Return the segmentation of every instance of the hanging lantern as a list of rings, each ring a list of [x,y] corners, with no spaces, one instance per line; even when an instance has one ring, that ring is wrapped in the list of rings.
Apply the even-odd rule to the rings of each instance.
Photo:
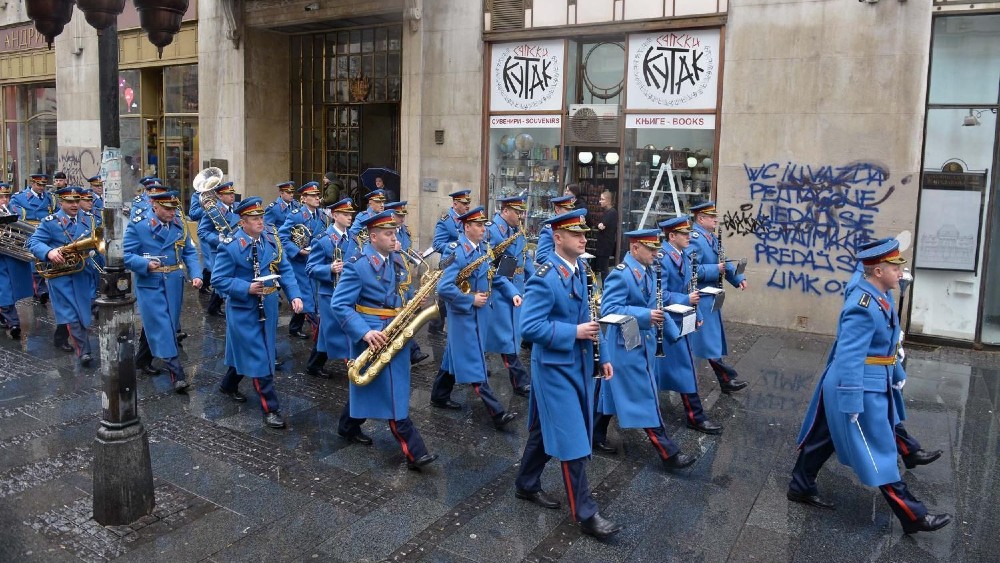
[[[182,19],[189,6],[189,0],[133,0],[139,14],[141,28],[146,31],[150,42],[158,48],[158,53],[162,58],[162,49],[171,43],[175,34],[180,30]]]
[[[25,0],[27,16],[34,22],[36,30],[45,37],[47,45],[51,48],[55,37],[59,35],[71,20],[73,8],[73,0]]]
[[[126,0],[77,0],[77,6],[83,12],[88,23],[93,27],[99,31],[104,29],[117,22],[117,16],[123,12]]]

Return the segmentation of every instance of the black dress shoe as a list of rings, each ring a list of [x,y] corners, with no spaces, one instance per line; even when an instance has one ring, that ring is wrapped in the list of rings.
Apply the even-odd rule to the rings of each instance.
[[[137,369],[142,374],[148,376],[154,376],[158,375],[163,372],[159,369],[155,368],[151,365],[147,365]]]
[[[44,293],[34,298],[34,302],[35,304],[44,305],[49,301],[49,297],[48,293]]]
[[[219,388],[219,392],[229,397],[234,401],[238,403],[243,403],[247,402],[247,397],[238,390],[234,391],[227,391],[223,389]]]
[[[352,435],[348,435],[338,432],[338,435],[344,439],[350,442],[368,446],[373,444],[372,438],[360,431]]]
[[[210,309],[206,312],[209,316],[218,317],[225,317],[225,313],[223,309],[221,308],[217,308],[219,309]]]
[[[287,427],[285,422],[279,413],[275,412],[265,414],[263,419],[264,423],[267,427],[279,429]]]
[[[324,368],[317,369],[307,368],[306,373],[311,376],[318,377],[324,379],[331,379],[335,376],[333,373]]]
[[[289,336],[292,337],[303,339],[307,339],[311,338],[311,336],[301,331],[289,331]]]
[[[935,531],[949,524],[952,520],[952,515],[946,513],[938,515],[927,514],[921,519],[916,522],[903,526],[905,534],[912,534],[918,532],[930,532]]]
[[[447,409],[452,410],[458,410],[462,409],[462,405],[452,400],[449,399],[443,402],[435,401],[431,401],[431,405],[437,408]]]
[[[174,391],[179,394],[184,394],[189,386],[188,382],[184,379],[179,379],[174,382],[173,387]]]
[[[429,354],[424,352],[419,353],[411,356],[410,361],[410,366],[415,365],[429,358]]]
[[[414,460],[407,463],[408,468],[411,470],[419,471],[422,467],[427,465],[437,459],[438,455],[428,453]]]
[[[499,430],[505,427],[505,426],[516,418],[517,414],[516,412],[510,412],[508,411],[494,418],[493,423],[495,428]]]
[[[607,442],[595,442],[593,445],[593,450],[603,453],[612,455],[617,454],[617,448],[608,444]]]
[[[921,449],[917,451],[903,456],[903,461],[906,468],[911,469],[921,465],[927,465],[939,459],[943,452],[942,450],[937,450],[930,452]]]
[[[175,335],[175,339],[178,345],[189,336],[188,333],[184,332],[177,332]]]
[[[532,343],[528,341],[524,340],[523,339],[520,345],[520,348],[524,350],[529,350],[529,352],[532,348]]]
[[[514,394],[525,397],[529,397],[531,386],[529,385],[525,385],[520,387],[515,387],[513,390]]]
[[[722,392],[726,394],[730,394],[741,390],[748,386],[748,382],[740,380],[734,378],[725,383],[721,384],[721,388]]]
[[[7,333],[10,339],[14,340],[18,340],[21,334],[21,330],[19,326],[15,326],[8,328]]]
[[[93,358],[91,354],[86,354],[86,353],[81,356],[80,360],[83,367],[90,367],[93,361]]]
[[[533,491],[528,491],[521,489],[515,489],[515,497],[523,500],[527,500],[544,508],[551,509],[558,509],[561,505],[560,501],[554,499],[543,490]]]
[[[70,346],[67,342],[64,342],[60,343],[54,343],[54,346],[60,350],[67,352],[72,352],[73,350],[72,346]]]
[[[580,522],[580,527],[582,532],[600,539],[605,539],[619,532],[622,528],[617,524],[604,518],[598,513],[596,513],[586,520]]]
[[[834,503],[828,501],[818,496],[818,494],[810,494],[788,490],[786,494],[786,498],[791,501],[810,505],[818,508],[829,509],[834,509],[835,507]]]
[[[697,459],[697,457],[682,453],[678,453],[662,461],[664,467],[668,469],[680,469],[685,468],[693,464]]]
[[[722,433],[723,427],[708,420],[705,420],[695,424],[687,423],[688,428],[710,435],[717,435]]]

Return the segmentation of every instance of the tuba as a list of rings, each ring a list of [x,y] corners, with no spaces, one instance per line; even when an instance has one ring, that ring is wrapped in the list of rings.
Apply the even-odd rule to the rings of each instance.
[[[421,326],[438,315],[438,305],[434,304],[421,310],[421,304],[435,289],[444,272],[440,269],[424,275],[419,289],[383,331],[388,340],[385,346],[377,348],[367,348],[354,360],[348,361],[348,375],[352,384],[359,386],[369,385],[384,368],[390,364],[394,356],[398,354]]]
[[[81,272],[86,264],[86,260],[91,257],[94,252],[105,254],[105,243],[103,239],[103,227],[96,227],[88,237],[80,239],[57,249],[66,261],[62,264],[55,264],[45,261],[38,261],[35,266],[36,271],[42,278],[49,279]]]
[[[210,167],[199,172],[192,182],[192,187],[199,195],[199,199],[205,213],[211,220],[216,230],[222,238],[233,238],[233,229],[224,215],[218,209],[218,197],[213,190],[222,182],[224,174],[220,168]]]
[[[0,254],[25,262],[34,262],[35,258],[32,254],[26,247],[26,243],[36,229],[36,227],[26,222],[16,220],[17,215],[10,214],[0,217]]]

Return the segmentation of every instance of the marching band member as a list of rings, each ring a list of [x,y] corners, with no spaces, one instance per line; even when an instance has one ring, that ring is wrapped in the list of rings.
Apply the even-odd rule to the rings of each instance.
[[[91,275],[92,287],[92,314],[95,319],[98,317],[98,309],[93,300],[97,300],[100,277],[100,271],[104,268],[105,263],[103,254],[98,253],[86,262],[85,270]],[[100,213],[94,214],[95,195],[91,188],[83,188],[80,198],[79,205],[79,212],[80,216],[85,217],[94,227],[98,227],[102,225],[102,220]]]
[[[441,260],[445,259],[448,252],[450,243],[457,241],[464,230],[458,217],[468,212],[471,206],[471,190],[465,189],[448,194],[452,199],[452,207],[440,217],[436,224],[432,242],[432,246],[439,255]],[[447,308],[443,300],[438,297],[439,317],[431,320],[428,324],[428,333],[442,334],[447,313]]]
[[[299,205],[294,199],[294,195],[296,191],[295,185],[293,181],[287,181],[277,184],[278,197],[272,202],[267,207],[265,215],[265,224],[273,225],[276,228],[280,228],[289,214],[295,213],[298,209]]]
[[[487,377],[484,343],[489,315],[485,307],[492,291],[499,292],[499,298],[510,300],[515,308],[521,306],[521,297],[510,281],[503,276],[489,281],[487,273],[490,267],[490,260],[483,261],[468,277],[469,293],[464,293],[459,287],[458,276],[464,268],[484,255],[488,249],[484,241],[486,216],[483,207],[479,206],[459,217],[465,232],[456,242],[449,243],[449,253],[445,259],[445,271],[438,285],[438,294],[446,303],[451,328],[448,332],[443,362],[431,390],[431,404],[438,408],[461,409],[461,405],[450,398],[456,382],[470,384],[483,402],[496,428],[501,429],[516,417],[516,413],[506,411],[491,389]]]
[[[356,240],[364,226],[364,222],[370,217],[383,211],[386,201],[386,195],[385,190],[380,189],[376,189],[364,195],[368,203],[367,209],[356,215],[348,234]]]
[[[58,324],[66,325],[68,342],[55,342],[56,346],[67,351],[75,351],[83,366],[88,368],[93,360],[87,330],[91,323],[92,282],[91,275],[85,268],[77,272],[49,278],[49,286],[55,319]],[[94,225],[79,213],[79,200],[83,190],[75,186],[67,186],[57,191],[61,207],[60,211],[45,217],[27,242],[27,247],[37,259],[56,267],[65,263],[67,258],[62,255],[59,248],[91,235]]]
[[[317,312],[312,283],[306,271],[306,264],[313,239],[324,232],[328,225],[327,217],[319,209],[321,190],[317,182],[309,182],[299,188],[300,206],[294,212],[287,215],[278,231],[284,249],[295,273],[303,303],[302,312],[294,314],[289,322],[288,331],[290,336],[307,339],[311,336],[303,332],[304,320],[308,317],[314,332],[318,330]],[[297,241],[293,233],[304,228],[306,235],[304,240]]]
[[[749,286],[744,274],[736,275],[736,265],[720,261],[721,240],[715,235],[718,224],[718,215],[715,202],[708,201],[691,207],[690,211],[694,214],[695,222],[688,253],[696,252],[699,264],[698,272],[699,288],[721,285],[720,277],[724,277],[728,282],[743,291]],[[741,390],[749,384],[745,381],[737,379],[738,375],[735,369],[722,361],[722,356],[726,355],[728,351],[721,311],[713,311],[715,298],[710,295],[705,295],[700,299],[698,307],[703,323],[700,329],[691,335],[692,348],[695,356],[707,359],[719,382],[722,392],[728,394]]]
[[[161,179],[154,177],[147,177],[139,180],[143,187],[143,191],[133,199],[129,214],[129,218],[133,220],[135,216],[147,215],[151,208],[150,195],[157,193],[162,193],[170,189],[163,185]]]
[[[398,226],[396,232],[398,251],[406,253],[412,251],[412,236],[408,227],[405,223],[408,213],[406,206],[408,202],[406,200],[387,203],[384,208],[393,212],[395,220]],[[414,365],[428,358],[429,354],[422,351],[417,340],[411,340],[410,357],[411,365]],[[406,262],[406,267],[410,273],[411,279],[408,288],[406,299],[410,299],[416,291],[419,281],[417,274],[419,274],[419,268],[412,268],[410,264]],[[376,178],[376,185],[380,182],[382,178]]]
[[[317,291],[317,302],[319,321],[318,335],[307,363],[306,372],[310,375],[330,378],[334,375],[323,367],[329,357],[339,360],[346,360],[352,357],[350,347],[350,339],[336,319],[331,306],[331,299],[346,262],[360,252],[353,238],[349,237],[347,233],[351,225],[355,211],[351,198],[345,198],[328,206],[333,220],[328,229],[313,241],[306,265],[306,271]]]
[[[510,381],[515,394],[527,397],[530,390],[530,377],[517,355],[521,345],[521,337],[519,331],[520,308],[513,306],[511,302],[491,295],[489,306],[491,311],[486,340],[486,352],[500,353],[503,363],[508,370]],[[526,196],[513,196],[498,200],[500,208],[496,213],[492,222],[487,223],[487,239],[492,247],[516,234],[518,238],[504,251],[516,259],[516,267],[510,280],[518,293],[523,294],[525,279],[534,273],[533,263],[526,258],[527,244],[520,225],[526,211]]]
[[[688,427],[703,433],[713,435],[722,433],[723,427],[710,421],[704,411],[699,395],[694,361],[689,338],[685,335],[678,338],[664,338],[665,357],[656,359],[657,377],[660,389],[674,391],[680,394],[685,411],[685,419]],[[662,247],[661,278],[667,305],[680,304],[697,308],[700,296],[696,288],[691,292],[692,269],[691,255],[686,252],[691,240],[692,227],[687,215],[662,221],[658,224],[664,236]]]
[[[41,220],[57,211],[56,199],[54,195],[46,191],[46,184],[49,178],[47,174],[30,174],[30,188],[19,191],[10,198],[10,210],[14,213],[19,215],[20,220],[36,227],[40,224]],[[34,303],[43,305],[49,300],[49,294],[45,278],[40,277],[33,269],[32,274]]]
[[[20,321],[16,306],[18,300],[32,296],[32,264],[0,253],[0,321],[9,338],[13,340],[19,340],[21,334]],[[0,214],[5,215],[12,214],[9,204],[11,192],[11,185],[0,181]]]
[[[656,277],[651,265],[656,261],[660,243],[658,229],[644,229],[624,233],[630,247],[622,262],[615,267],[608,276],[601,297],[601,315],[618,314],[636,318],[640,332],[640,343],[629,351],[618,326],[611,326],[605,336],[608,349],[608,359],[616,368],[616,378],[601,384],[598,401],[598,417],[595,423],[593,440],[597,450],[600,443],[607,451],[607,429],[612,416],[617,416],[621,428],[642,428],[667,469],[679,469],[691,465],[697,459],[681,452],[679,448],[667,435],[660,410],[655,375],[655,331],[671,327],[677,332],[675,324],[665,325],[665,312],[657,306]]]
[[[580,209],[545,220],[553,235],[553,251],[546,262],[526,282],[525,308],[521,315],[520,327],[523,338],[534,343],[531,354],[532,387],[529,399],[529,431],[515,484],[515,496],[546,508],[557,509],[561,505],[541,488],[541,473],[551,456],[559,457],[571,515],[584,533],[603,539],[620,531],[620,526],[602,516],[590,491],[586,473],[586,461],[591,455],[595,384],[593,369],[595,365],[594,341],[601,336],[598,322],[591,318],[591,300],[585,273],[586,264],[579,257],[586,251],[586,209]],[[613,374],[612,365],[602,357],[600,363],[602,377],[609,381]]]
[[[819,496],[815,478],[826,461],[835,451],[840,462],[850,467],[862,483],[878,488],[907,534],[923,531],[936,531],[952,521],[951,514],[930,514],[924,504],[915,498],[900,477],[897,462],[897,451],[893,427],[900,420],[889,390],[907,377],[897,359],[900,328],[899,319],[886,294],[898,287],[902,275],[901,264],[907,262],[899,255],[899,242],[889,238],[881,244],[859,252],[856,257],[864,264],[864,277],[846,298],[840,315],[836,339],[808,409],[798,438],[799,452],[787,493],[788,500],[823,508],[833,508],[833,504]]]
[[[152,357],[157,357],[163,361],[175,391],[182,394],[188,386],[182,365],[179,360],[176,337],[179,327],[185,277],[201,275],[197,250],[190,236],[186,222],[176,215],[180,202],[176,190],[151,195],[152,213],[149,217],[140,216],[130,221],[125,230],[123,246],[125,267],[134,272],[136,297],[142,324],[135,361],[137,369],[153,376],[160,372],[151,366]],[[202,278],[194,277],[191,281],[195,288],[201,288]]]
[[[544,264],[553,247],[552,234],[551,228],[544,224],[540,232],[535,253],[534,260],[537,265]],[[571,194],[549,199],[556,217],[567,213],[575,208],[576,197]]]
[[[212,281],[211,274],[214,270],[214,258],[220,245],[220,233],[210,214],[205,212],[200,219],[197,231],[198,238],[200,242],[203,267],[209,271],[208,277],[204,278],[206,283],[212,283],[213,289],[216,287]],[[232,208],[234,204],[236,192],[232,182],[224,182],[212,188],[218,199],[217,207],[218,215],[231,226],[240,219]],[[207,314],[211,316],[218,316],[223,314],[223,299],[222,294],[219,290],[213,290],[207,309]]]
[[[352,342],[352,356],[358,357],[366,347],[381,347],[387,344],[384,330],[404,305],[404,288],[400,287],[408,275],[403,258],[394,252],[396,224],[391,211],[386,210],[367,218],[362,225],[369,230],[369,243],[346,263],[332,298],[331,307],[337,321]],[[344,407],[338,426],[338,434],[349,441],[370,446],[373,440],[362,432],[361,426],[367,418],[386,419],[395,439],[399,442],[410,469],[417,470],[435,460],[438,455],[429,453],[419,433],[409,417],[410,379],[409,353],[401,349],[372,382],[362,387],[350,383],[348,403]]]
[[[239,392],[238,386],[244,377],[251,378],[262,408],[264,424],[272,428],[284,428],[286,424],[280,413],[280,406],[274,384],[278,306],[277,287],[273,281],[254,281],[258,276],[279,275],[281,286],[295,313],[302,311],[302,300],[293,270],[283,251],[280,239],[274,231],[265,229],[263,216],[265,212],[261,198],[254,196],[241,201],[236,210],[242,220],[232,239],[220,244],[216,253],[212,272],[215,288],[226,297],[226,341],[225,364],[229,367],[218,389],[237,402],[246,402],[246,396]]]
[[[93,195],[93,213],[99,217],[104,207],[103,192],[104,194],[103,181],[99,175],[96,175],[87,179],[88,182]]]

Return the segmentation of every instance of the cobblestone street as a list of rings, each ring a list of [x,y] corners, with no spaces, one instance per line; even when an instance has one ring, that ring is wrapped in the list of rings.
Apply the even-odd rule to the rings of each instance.
[[[215,390],[224,373],[225,320],[204,315],[205,299],[188,290],[182,326],[190,334],[180,354],[192,385],[187,395],[175,395],[166,375],[139,378],[140,414],[149,433],[156,497],[154,513],[129,526],[103,527],[91,520],[91,449],[100,416],[100,363],[86,370],[52,345],[53,320],[49,308],[21,301],[22,342],[3,340],[0,350],[0,561],[522,561],[995,561],[994,525],[1000,524],[1000,353],[908,345],[907,428],[930,450],[945,450],[938,462],[902,473],[910,488],[934,512],[953,512],[956,521],[937,533],[905,536],[877,490],[863,486],[832,458],[818,479],[822,494],[838,504],[833,512],[787,502],[785,492],[795,457],[794,440],[832,339],[825,336],[729,324],[730,358],[750,388],[725,396],[705,365],[700,374],[701,393],[710,418],[726,426],[722,436],[707,436],[686,429],[678,395],[660,394],[669,433],[685,452],[701,456],[695,465],[676,474],[665,473],[643,433],[612,428],[611,442],[620,446],[618,455],[595,455],[587,471],[603,512],[625,529],[605,545],[582,535],[565,510],[546,510],[514,497],[513,481],[526,433],[526,399],[513,394],[499,358],[491,358],[494,390],[520,417],[503,431],[494,430],[485,410],[467,385],[456,388],[462,411],[431,409],[428,394],[445,342],[422,331],[417,338],[432,357],[414,369],[411,417],[438,459],[421,473],[409,471],[387,425],[375,420],[364,425],[375,446],[350,444],[336,435],[336,424],[348,390],[343,366],[332,381],[304,374],[309,342],[285,337],[288,314],[279,322],[278,356],[282,363],[276,382],[288,430],[263,429],[255,398],[240,406]],[[544,473],[544,488],[566,504],[562,481],[554,464]]]

